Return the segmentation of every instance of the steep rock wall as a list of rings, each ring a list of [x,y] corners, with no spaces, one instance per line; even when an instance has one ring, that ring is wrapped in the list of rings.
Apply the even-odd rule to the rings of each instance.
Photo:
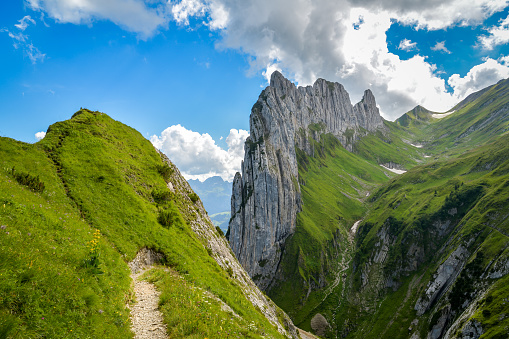
[[[342,85],[318,79],[313,86],[297,87],[278,72],[273,72],[269,86],[263,91],[252,109],[250,119],[250,134],[245,144],[245,155],[242,167],[242,174],[237,173],[234,180],[231,204],[232,216],[229,227],[229,242],[237,258],[261,289],[266,289],[270,284],[280,262],[286,240],[295,230],[297,213],[301,210],[301,202],[296,147],[311,155],[314,151],[308,138],[319,139],[322,133],[330,133],[337,137],[346,148],[351,150],[351,143],[364,134],[385,129],[373,95],[368,89],[365,93],[362,101],[352,107],[349,96]]]

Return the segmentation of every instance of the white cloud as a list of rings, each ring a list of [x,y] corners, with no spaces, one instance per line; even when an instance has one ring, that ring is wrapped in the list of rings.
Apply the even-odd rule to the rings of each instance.
[[[445,46],[445,41],[441,41],[443,42],[437,42],[435,46],[431,47],[431,50],[436,51],[440,51],[444,53],[451,54],[451,53]]]
[[[165,129],[160,136],[154,135],[150,139],[154,146],[164,152],[179,168],[186,179],[198,179],[203,181],[209,177],[216,176],[221,176],[223,180],[232,181],[236,172],[240,171],[241,161],[243,160],[244,152],[243,148],[245,140],[249,134],[244,130],[231,129],[230,133],[226,139],[228,150],[225,150],[218,146],[209,134],[202,134],[187,129],[180,125],[175,125]]]
[[[19,19],[19,24],[15,24],[14,26],[20,30],[23,31],[28,27],[29,23],[31,23],[35,25],[36,23],[29,15],[25,16],[20,20]]]
[[[46,132],[40,131],[42,132],[39,132],[35,133],[35,136],[38,141],[42,140],[46,135]]]
[[[136,0],[110,0],[106,1],[102,0],[25,0],[32,10],[45,12],[50,17],[60,23],[87,24],[92,23],[95,19],[104,20],[108,20],[125,29],[132,32],[138,33],[141,38],[147,38],[151,36],[161,27],[167,25],[169,14],[169,10],[168,3],[164,0],[154,0],[150,1]]]
[[[179,24],[189,25],[189,17],[196,16],[200,17],[205,15],[207,8],[208,8],[204,2],[199,0],[182,0],[178,3],[174,4],[171,10],[175,21]]]
[[[398,49],[406,51],[410,51],[416,48],[416,42],[411,42],[411,41],[407,39],[403,39],[400,43],[398,47]]]
[[[498,26],[491,27],[488,31],[489,35],[484,35],[479,37],[479,42],[482,47],[487,50],[492,50],[495,46],[505,44],[509,41],[509,15],[508,17],[500,21]]]
[[[311,1],[307,0],[186,0],[192,2],[194,7],[200,9],[198,16],[211,20],[211,8],[222,6],[228,18],[222,30],[222,40],[218,42],[218,48],[237,50],[250,56],[251,72],[261,72],[267,79],[276,68],[300,85],[310,85],[319,77],[342,83],[350,93],[353,102],[360,100],[365,89],[372,88],[384,117],[392,120],[418,104],[436,111],[446,111],[456,103],[464,92],[458,83],[458,93],[450,93],[441,72],[424,55],[416,55],[407,61],[388,51],[386,33],[395,20],[401,23],[415,25],[416,29],[427,30],[443,29],[455,25],[480,25],[487,17],[507,7],[507,0],[435,0],[423,1],[385,0],[340,0],[336,1],[320,0]],[[404,39],[399,47],[408,50],[416,48],[416,43]],[[448,52],[444,41],[433,46],[444,53]],[[187,10],[184,22],[189,22]]]
[[[416,24],[419,28],[433,30],[443,29],[455,25],[459,25],[468,26],[481,24],[484,20],[495,13],[503,10],[507,5],[507,0],[439,0],[417,1],[395,0],[363,0],[357,1],[353,0],[352,2],[358,4],[363,4],[371,2],[392,13],[394,18],[402,22],[409,24]]]
[[[472,68],[465,77],[460,77],[457,73],[451,76],[448,81],[449,85],[454,88],[455,95],[459,98],[463,98],[472,93],[495,83],[501,79],[509,77],[509,66],[507,63],[507,57],[501,57],[498,61],[490,58],[487,58],[483,63]]]
[[[34,46],[32,42],[29,42],[29,36],[23,33],[26,29],[30,23],[36,24],[35,22],[30,16],[26,16],[19,20],[19,23],[14,25],[18,31],[12,31],[8,29],[4,28],[0,29],[0,32],[6,32],[13,41],[13,47],[16,49],[21,49],[24,55],[30,59],[33,64],[37,63],[39,61],[44,61],[46,54],[40,52],[38,48]]]
[[[392,120],[418,104],[436,111],[447,111],[465,92],[462,82],[469,82],[469,76],[453,76],[448,82],[458,92],[448,93],[446,81],[425,56],[419,54],[407,60],[402,60],[388,50],[386,33],[394,22],[415,25],[416,29],[427,30],[445,29],[454,25],[479,25],[487,18],[507,7],[507,0],[435,0],[421,1],[387,0],[217,0],[25,0],[32,9],[43,12],[58,22],[90,23],[98,19],[109,20],[144,37],[149,37],[173,20],[182,25],[189,25],[191,18],[198,18],[212,30],[219,30],[222,38],[216,44],[219,49],[235,49],[247,55],[251,66],[251,72],[261,72],[267,79],[274,70],[283,70],[285,75],[301,85],[311,84],[319,77],[342,83],[350,93],[354,102],[360,100],[365,88],[371,88],[385,117]],[[484,45],[489,46],[504,40],[505,36],[493,28]],[[496,62],[482,65],[491,67],[491,74],[496,77],[505,73],[500,69],[506,65]],[[416,49],[416,43],[405,39],[399,45],[402,50]],[[438,42],[432,49],[450,54],[444,42]],[[499,28],[505,29],[506,22],[502,21]],[[488,68],[484,68],[483,74],[488,75]]]

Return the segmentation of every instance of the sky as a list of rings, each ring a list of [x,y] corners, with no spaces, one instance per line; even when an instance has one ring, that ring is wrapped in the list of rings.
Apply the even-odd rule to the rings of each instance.
[[[187,179],[205,179],[216,174],[231,182],[243,156],[243,142],[248,135],[250,111],[274,70],[279,70],[298,86],[312,85],[318,77],[343,84],[354,104],[360,100],[365,89],[372,89],[383,118],[393,120],[419,104],[438,113],[447,111],[469,94],[509,77],[509,3],[505,0],[440,0],[418,1],[394,0],[73,0],[11,0],[0,3],[0,135],[31,143],[43,138],[49,124],[70,118],[81,107],[103,112],[137,130],[172,159]]]

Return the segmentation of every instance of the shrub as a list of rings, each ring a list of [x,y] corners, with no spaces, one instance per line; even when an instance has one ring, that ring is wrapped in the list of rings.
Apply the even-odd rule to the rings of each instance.
[[[179,211],[175,206],[173,203],[170,203],[169,207],[165,209],[161,209],[159,210],[158,221],[161,225],[167,227],[176,226],[182,229],[185,223]]]
[[[33,176],[28,173],[17,171],[16,172],[15,167],[11,168],[11,173],[17,182],[28,187],[32,190],[36,192],[43,192],[45,188],[45,184],[41,181],[40,182],[39,176]]]
[[[173,172],[171,168],[166,164],[161,164],[163,165],[157,165],[156,167],[158,172],[162,175],[163,179],[167,182],[169,182],[170,176],[171,176]]]
[[[216,229],[220,236],[224,237],[224,233],[223,232],[219,226],[216,226]]]
[[[189,195],[189,196],[193,203],[196,203],[198,201],[199,197],[196,193],[194,193],[194,192]]]
[[[172,196],[172,193],[168,190],[153,190],[151,193],[151,195],[156,203],[161,204],[162,204],[171,200]]]
[[[226,272],[230,275],[228,276],[233,277],[233,269],[230,267],[229,266],[226,270]]]

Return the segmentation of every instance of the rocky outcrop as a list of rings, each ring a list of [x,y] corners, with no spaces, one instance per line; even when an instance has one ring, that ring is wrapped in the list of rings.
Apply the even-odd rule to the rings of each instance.
[[[456,279],[461,270],[462,269],[469,254],[467,249],[461,245],[445,260],[445,262],[440,265],[433,277],[433,280],[429,283],[424,295],[418,300],[414,308],[419,316],[423,314],[433,305],[435,301],[439,299],[447,289]]]
[[[252,109],[250,119],[250,134],[245,143],[245,155],[242,167],[242,174],[238,173],[234,178],[231,205],[232,216],[229,226],[229,241],[235,255],[260,288],[265,289],[269,286],[278,267],[284,248],[285,241],[295,230],[297,212],[301,211],[301,202],[296,147],[310,155],[314,154],[312,139],[319,140],[322,133],[329,133],[337,137],[346,148],[351,150],[352,142],[367,133],[385,129],[373,95],[368,89],[361,102],[352,107],[349,96],[342,85],[318,79],[313,86],[297,87],[277,72],[273,72],[270,84],[261,94]]]
[[[484,332],[482,326],[477,320],[473,319],[474,320],[471,320],[466,324],[462,330],[461,334],[461,338],[464,339],[476,339],[480,337]]]

